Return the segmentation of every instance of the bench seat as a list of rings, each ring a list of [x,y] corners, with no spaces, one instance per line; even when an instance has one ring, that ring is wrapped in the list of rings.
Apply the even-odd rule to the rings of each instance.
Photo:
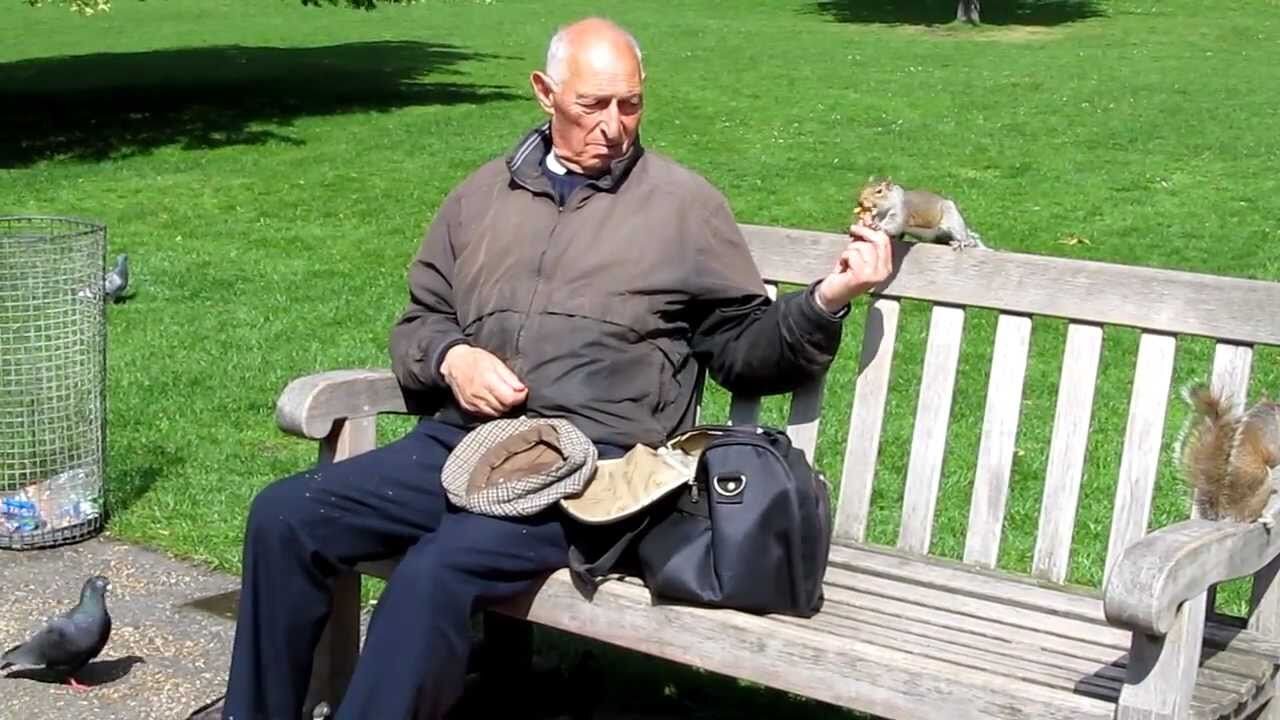
[[[1176,365],[1211,383],[1234,408],[1274,388],[1259,387],[1257,352],[1280,348],[1280,283],[1012,252],[955,252],[945,246],[898,241],[893,275],[865,301],[856,367],[848,382],[818,378],[791,392],[783,426],[812,462],[822,436],[844,441],[824,610],[808,619],[651,604],[647,590],[634,580],[607,582],[589,603],[562,572],[550,576],[538,591],[485,617],[485,643],[503,658],[529,656],[529,626],[516,618],[892,720],[1008,718],[1151,720],[1234,718],[1280,720],[1276,672],[1280,644],[1280,535],[1255,524],[1217,523],[1192,516],[1157,525],[1152,512],[1159,478],[1174,482],[1171,413]],[[277,421],[284,432],[318,442],[319,463],[335,462],[376,448],[379,415],[421,415],[432,403],[403,389],[387,368],[322,370],[290,381],[277,402]],[[307,705],[340,702],[359,652],[360,573],[386,577],[391,565],[383,562],[338,575],[334,584],[334,611],[316,653]],[[771,286],[801,286],[824,273],[849,240],[843,234],[740,224],[763,279]],[[1012,491],[1026,486],[1040,500],[1031,566],[1019,572],[997,571]],[[959,484],[969,499],[962,562],[933,555],[938,506],[946,483]],[[962,389],[967,402],[985,391],[973,466],[955,465],[972,446],[949,441],[961,381],[987,385]],[[1251,578],[1247,611],[1231,617],[1216,613],[1217,583]],[[729,422],[759,422],[763,399],[739,390],[727,397]],[[1022,433],[1024,406],[1033,398],[1053,399],[1049,433]],[[898,536],[889,547],[867,539],[873,515],[899,518]],[[1098,588],[1080,588],[1067,580],[1084,561],[1102,571]],[[1077,552],[1080,522],[1106,546]],[[986,359],[986,374],[960,373],[962,357]],[[1101,471],[1090,455],[1115,450],[1119,463]],[[911,425],[909,440],[888,440],[889,422]],[[1095,417],[1095,406],[1128,396],[1128,406]],[[1031,365],[1056,354],[1061,365],[1047,372]],[[1111,345],[1132,332],[1137,353]],[[882,457],[906,464],[887,478]],[[900,481],[877,498],[878,483]],[[1124,413],[1123,438],[1114,421]]]
[[[1131,633],[1106,623],[1101,596],[1090,589],[1041,585],[1024,577],[977,568],[934,557],[927,560],[886,548],[837,543],[831,552],[824,609],[812,619],[752,615],[716,609],[653,605],[645,587],[632,577],[606,582],[590,603],[573,587],[566,570],[553,574],[529,602],[497,608],[500,612],[685,664],[836,704],[860,703],[883,717],[1111,719],[1123,684]],[[1276,644],[1239,627],[1209,623],[1190,716],[1198,720],[1244,717],[1275,675]],[[386,579],[395,561],[359,565],[358,572]]]

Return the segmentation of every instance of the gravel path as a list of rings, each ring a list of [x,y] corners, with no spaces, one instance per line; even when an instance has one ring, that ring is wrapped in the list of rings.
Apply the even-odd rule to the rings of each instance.
[[[84,580],[94,574],[104,574],[112,581],[106,604],[113,620],[113,632],[103,654],[76,677],[91,688],[79,692],[42,670],[11,668],[0,673],[0,718],[45,718],[61,720],[180,720],[223,693],[233,637],[238,578],[203,569],[145,549],[101,537],[66,547],[31,551],[0,551],[0,651],[24,640],[50,617],[75,605]],[[534,720],[565,718],[565,700],[574,694],[549,658],[539,657],[540,678],[532,681],[539,690],[524,700],[524,717]],[[458,720],[479,720],[493,715],[486,708],[487,689],[475,688],[451,715]],[[608,701],[596,704],[593,720],[672,720],[673,714],[621,713]],[[703,715],[679,713],[683,720]]]
[[[233,621],[217,611],[233,607],[237,577],[208,572],[156,553],[100,538],[61,548],[27,551],[0,550],[0,590],[5,598],[0,616],[0,647],[7,648],[26,639],[50,617],[76,603],[83,580],[98,572],[112,581],[106,604],[113,619],[113,633],[102,655],[76,678],[93,689],[81,693],[38,670],[10,669],[0,674],[0,718],[94,718],[98,720],[176,720],[223,692],[234,627]]]

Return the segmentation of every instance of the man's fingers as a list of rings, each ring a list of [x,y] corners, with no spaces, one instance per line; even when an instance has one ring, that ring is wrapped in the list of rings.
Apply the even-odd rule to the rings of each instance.
[[[475,406],[479,414],[494,416],[500,415],[505,409],[500,401],[488,393],[481,392],[474,395],[472,399]]]
[[[495,356],[492,363],[494,371],[498,379],[504,383],[513,391],[523,391],[525,387],[524,385],[510,368]]]
[[[872,245],[864,243],[853,243],[846,249],[845,253],[849,266],[856,272],[865,272],[876,267],[876,249]]]
[[[485,377],[485,392],[500,407],[505,410],[516,405],[523,400],[527,393],[523,386],[518,390],[511,388],[498,372],[493,372]]]
[[[858,225],[851,228],[851,233],[857,238],[869,242],[878,247],[887,247],[890,242],[887,234],[882,231]]]

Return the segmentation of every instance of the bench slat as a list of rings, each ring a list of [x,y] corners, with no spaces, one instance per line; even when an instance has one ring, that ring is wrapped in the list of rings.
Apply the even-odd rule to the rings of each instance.
[[[1054,664],[1050,653],[1008,654],[994,651],[1002,647],[965,633],[924,623],[896,623],[892,618],[857,612],[847,613],[834,609],[813,619],[812,623],[841,639],[856,638],[887,647],[977,670],[996,672],[1013,680],[1030,683],[1067,692],[1080,690],[1079,694],[1114,703],[1120,689],[1114,677],[1105,677],[1104,669],[1111,670],[1108,665],[1079,661],[1084,670],[1065,669]],[[1093,673],[1102,673],[1104,677],[1094,677]]]
[[[1216,343],[1210,383],[1212,387],[1230,399],[1232,408],[1240,412],[1246,404],[1252,364],[1253,350],[1251,346],[1222,342]],[[1216,611],[1217,585],[1209,587],[1207,594],[1207,610],[1211,612]],[[1201,515],[1198,505],[1198,491],[1193,491],[1193,501],[1191,507],[1191,516],[1198,519]]]
[[[969,596],[1009,606],[1033,609],[1053,615],[1111,627],[1106,621],[1099,591],[1091,587],[1055,585],[1047,588],[1028,576],[966,565],[952,559],[933,557],[920,559],[889,548],[841,544],[833,545],[830,560],[832,567],[896,580],[957,595]],[[1230,646],[1234,650],[1280,661],[1280,642],[1269,641],[1260,635],[1217,623],[1207,625],[1205,646],[1220,651]],[[1113,642],[1111,648],[1120,647]]]
[[[924,655],[971,667],[998,670],[1018,679],[1059,688],[1115,702],[1126,673],[1127,653],[1107,649],[1090,658],[1059,652],[1043,643],[1054,636],[1030,633],[1009,636],[1000,626],[984,628],[981,620],[960,616],[917,615],[913,619],[909,602],[881,606],[881,598],[850,593],[838,595],[812,622],[842,637],[856,636],[889,647],[915,648]],[[1258,690],[1268,674],[1264,660],[1215,655],[1207,657],[1196,686],[1196,701],[1205,708],[1224,713]],[[905,615],[895,611],[895,607],[908,609]]]
[[[908,463],[898,548],[927,554],[929,548],[944,457],[955,381],[965,318],[965,309],[937,304],[932,308],[931,318]]]
[[[993,642],[1020,642],[1080,659],[1126,667],[1130,636],[1128,632],[1107,624],[1101,615],[1088,620],[1065,618],[1046,607],[1013,607],[999,599],[987,600],[952,589],[922,586],[909,579],[893,579],[836,566],[828,573],[827,594],[833,603],[831,611],[836,612],[844,605],[888,612],[954,629],[962,629],[987,637]],[[1270,658],[1240,651],[1224,652],[1222,648],[1205,645],[1203,651],[1203,665],[1223,675],[1214,677],[1209,686],[1234,692],[1240,688],[1238,677],[1256,685],[1264,678],[1273,664]],[[1041,590],[1041,597],[1048,600],[1055,591]]]
[[[962,667],[911,652],[884,647],[857,637],[835,638],[798,618],[767,617],[680,606],[650,606],[648,591],[632,582],[605,582],[591,603],[584,601],[563,570],[552,576],[528,606],[509,606],[505,611],[569,632],[587,636],[660,657],[838,705],[858,707],[884,718],[944,717],[965,720],[984,718],[1024,718],[1030,706],[1045,720],[1111,720],[1115,709],[1111,703],[1029,683],[1013,682],[1003,674]]]
[[[1014,606],[1004,602],[954,592],[950,589],[923,586],[908,579],[893,579],[863,572],[836,567],[828,571],[827,582],[833,593],[838,593],[838,588],[885,597],[903,599],[941,613],[951,612],[967,616],[992,619],[1010,627],[1041,631],[1066,637],[1088,638],[1090,642],[1122,651],[1129,649],[1130,632],[1105,624],[1102,618],[1084,620],[1047,613],[1038,608]]]
[[[951,560],[944,565],[907,559],[894,550],[836,545],[827,581],[827,601],[821,613],[811,619],[747,616],[733,612],[668,606],[653,608],[640,581],[630,577],[602,585],[605,593],[630,585],[639,593],[625,611],[637,613],[712,613],[715,619],[778,622],[824,643],[823,648],[855,643],[910,654],[918,659],[947,661],[963,672],[967,669],[994,673],[1044,687],[1112,702],[1127,664],[1126,633],[1104,623],[1097,599],[1032,584],[1023,576],[1004,577],[1000,571],[972,569]],[[1228,651],[1206,644],[1192,703],[1195,718],[1215,718],[1236,706],[1271,676],[1272,658],[1239,650],[1248,644],[1249,632],[1235,636]],[[574,621],[590,605],[569,588],[570,598],[565,599],[565,617],[550,618],[531,612],[530,619],[607,641]],[[683,642],[667,633],[654,640],[678,653]],[[1061,621],[1064,607],[1071,614],[1087,613],[1068,628]],[[386,575],[392,567],[386,563],[366,568]],[[547,582],[569,584],[562,571]],[[773,628],[759,627],[754,632],[778,635]],[[696,621],[706,625],[717,625],[709,615]],[[520,615],[525,611],[519,606],[505,610]],[[1009,597],[1018,612],[1009,613]],[[677,654],[675,661],[690,662]],[[769,647],[754,652],[773,652]]]
[[[819,426],[822,408],[823,392],[826,376],[825,372],[821,377],[800,387],[793,393],[787,425],[787,432],[794,446],[802,450],[809,462],[813,465],[819,434]]]
[[[1242,410],[1246,404],[1254,349],[1248,345],[1241,345],[1219,341],[1215,346],[1211,385],[1220,393],[1231,400],[1232,407],[1238,411]]]
[[[1114,508],[1104,572],[1103,585],[1124,548],[1147,533],[1156,478],[1161,461],[1162,442],[1176,349],[1175,336],[1153,333],[1143,333],[1140,338]]]
[[[1253,347],[1220,342],[1216,345],[1212,374],[1212,387],[1222,396],[1230,399],[1232,407],[1241,412],[1248,404],[1248,389],[1250,381],[1253,355]],[[1248,629],[1270,639],[1280,638],[1280,590],[1275,583],[1277,560],[1254,574],[1249,607]],[[1271,720],[1280,716],[1280,710],[1272,710],[1264,718]],[[1210,603],[1214,602],[1216,592],[1209,594]]]
[[[1050,636],[1015,639],[1006,635],[977,632],[968,624],[975,620],[964,616],[940,617],[930,613],[913,619],[881,608],[881,598],[852,593],[835,597],[826,610],[810,621],[835,635],[846,638],[855,637],[884,646],[915,651],[924,656],[949,661],[961,666],[997,671],[1013,678],[1115,703],[1125,676],[1128,654],[1114,649],[1092,659],[1059,653],[1039,643]],[[1233,655],[1206,654],[1194,691],[1193,704],[1200,710],[1194,717],[1215,718],[1238,707],[1263,686],[1270,674],[1266,661]],[[910,608],[909,603],[896,603],[900,607]]]
[[[835,538],[857,541],[865,539],[874,480],[900,314],[900,301],[887,298],[875,298],[870,304],[866,318],[858,372],[850,414],[840,488],[833,534]]]
[[[729,411],[729,425],[748,425],[758,423],[761,401],[760,397],[738,393],[732,396]]]
[[[1280,283],[1218,275],[1004,251],[956,252],[942,244],[918,243],[907,240],[895,244],[895,273],[875,291],[887,296],[962,306],[983,307],[1022,314],[1048,316],[1099,324],[1113,324],[1173,334],[1195,335],[1243,343],[1280,345],[1280,323],[1275,322],[1274,308],[1280,307]],[[848,241],[846,234],[740,224],[756,263],[764,276],[780,282],[805,284],[825,275]]]
[[[997,562],[1013,460],[1032,330],[1032,318],[1025,316],[1002,313],[998,318],[989,377],[987,398],[971,502],[964,558],[967,563],[990,568]]]
[[[1068,326],[1042,500],[1039,527],[1032,567],[1032,575],[1061,583],[1066,577],[1090,423],[1103,335],[1103,329],[1096,325],[1072,322]]]

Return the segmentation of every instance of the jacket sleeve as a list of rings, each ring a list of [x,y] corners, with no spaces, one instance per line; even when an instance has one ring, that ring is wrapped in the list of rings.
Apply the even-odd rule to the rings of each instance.
[[[693,300],[693,352],[716,382],[732,392],[768,395],[789,392],[826,371],[839,349],[847,305],[833,315],[818,305],[814,294],[818,281],[771,302],[745,240],[725,201],[721,198],[712,207],[698,242],[694,266],[696,291]]]
[[[407,277],[409,297],[408,304],[392,328],[389,345],[392,369],[401,385],[412,390],[445,390],[448,386],[438,372],[445,352],[450,348],[465,341],[455,310],[453,287],[455,259],[453,237],[458,219],[458,198],[452,193],[442,204],[408,270]]]

